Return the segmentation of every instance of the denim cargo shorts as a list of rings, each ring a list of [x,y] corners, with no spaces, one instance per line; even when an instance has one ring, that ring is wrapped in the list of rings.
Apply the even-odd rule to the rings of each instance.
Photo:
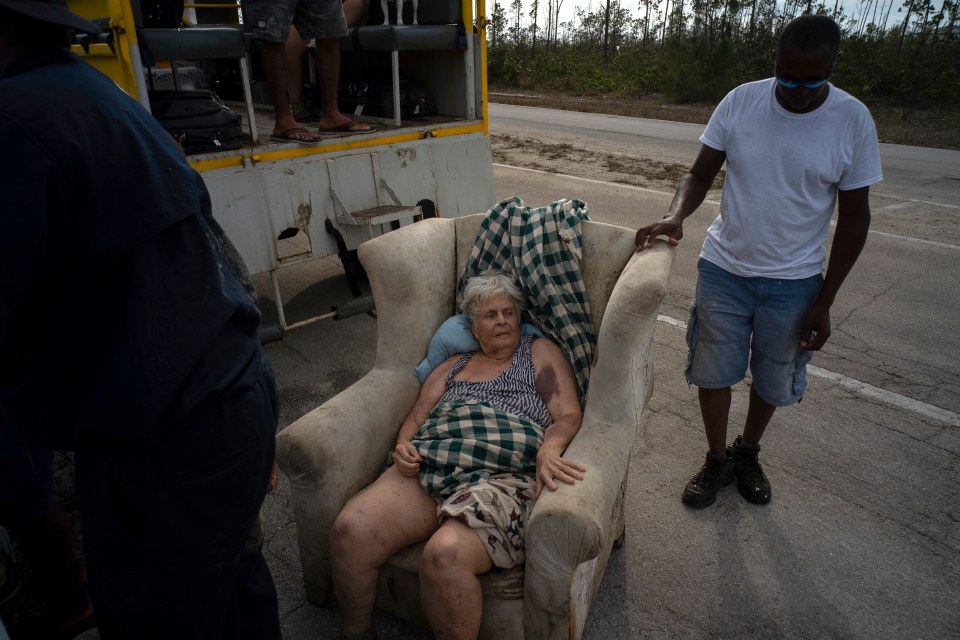
[[[799,344],[807,313],[819,294],[823,283],[822,275],[798,280],[737,276],[701,258],[698,264],[699,274],[687,329],[688,359],[685,373],[688,383],[704,388],[724,388],[740,382],[744,377],[749,363],[754,388],[762,399],[773,406],[787,406],[802,399],[806,384],[806,366],[812,357],[813,351],[799,351]]]
[[[273,42],[284,43],[288,38],[290,26],[294,24],[304,40],[341,38],[349,33],[343,11],[342,0],[243,0],[244,23],[251,26],[251,34],[253,38]]]

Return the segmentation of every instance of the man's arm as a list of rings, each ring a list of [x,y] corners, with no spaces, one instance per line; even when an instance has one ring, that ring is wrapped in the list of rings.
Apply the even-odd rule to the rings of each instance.
[[[801,336],[800,348],[806,350],[820,350],[831,334],[830,310],[839,289],[858,258],[866,241],[871,219],[869,203],[869,186],[857,189],[838,192],[838,218],[823,287],[819,296],[807,313],[804,330]]]
[[[635,242],[636,250],[640,251],[653,245],[655,238],[660,235],[666,235],[671,246],[677,246],[683,235],[682,224],[702,203],[726,159],[726,153],[703,144],[694,163],[688,172],[681,178],[667,214],[661,221],[638,229]]]

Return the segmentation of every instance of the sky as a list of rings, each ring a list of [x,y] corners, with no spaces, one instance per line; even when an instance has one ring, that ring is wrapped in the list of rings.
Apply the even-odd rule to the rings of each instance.
[[[562,0],[560,15],[560,23],[569,22],[575,20],[577,8],[588,9],[594,9],[605,6],[604,0]],[[845,6],[847,14],[859,15],[864,0],[841,0],[841,4]],[[633,17],[640,17],[643,13],[637,8],[641,5],[641,0],[621,0],[622,6],[630,10]],[[524,10],[523,24],[528,25],[531,0],[523,0]],[[902,13],[898,19],[896,9],[901,0],[894,0],[895,5],[890,17],[890,22],[895,23],[902,21]],[[497,0],[503,5],[509,19],[512,15],[510,8],[511,0]],[[488,14],[492,12],[494,0],[487,0]],[[934,0],[934,9],[939,9],[942,5],[943,0]],[[545,11],[548,0],[541,0],[541,10]],[[545,26],[545,16],[538,20],[541,26]]]

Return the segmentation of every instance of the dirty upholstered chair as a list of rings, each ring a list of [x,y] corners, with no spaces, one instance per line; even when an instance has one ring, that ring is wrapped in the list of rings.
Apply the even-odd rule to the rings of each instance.
[[[583,481],[543,492],[527,524],[526,565],[481,576],[484,596],[481,639],[579,638],[613,546],[624,536],[624,496],[630,455],[653,384],[653,332],[675,253],[665,242],[633,255],[634,230],[584,221],[582,271],[598,342],[582,426],[564,455],[587,466]],[[428,219],[364,243],[358,253],[369,277],[379,317],[375,367],[358,382],[289,426],[277,438],[278,465],[290,480],[307,600],[324,605],[332,591],[328,543],[329,531],[342,505],[383,471],[387,452],[392,448],[399,425],[419,395],[419,384],[412,371],[424,356],[429,339],[444,320],[454,313],[457,281],[470,254],[483,213],[456,219]],[[418,566],[422,543],[400,551],[381,569],[376,606],[426,627],[419,599]]]

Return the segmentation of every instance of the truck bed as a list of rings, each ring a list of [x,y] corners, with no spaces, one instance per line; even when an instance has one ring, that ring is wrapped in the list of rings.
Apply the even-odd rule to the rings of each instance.
[[[482,132],[482,121],[441,115],[426,116],[421,118],[404,120],[398,128],[392,119],[350,115],[354,120],[367,123],[376,128],[373,133],[361,134],[346,133],[323,136],[318,144],[308,145],[292,142],[271,140],[274,123],[273,108],[255,104],[256,125],[259,139],[257,145],[251,144],[246,124],[246,108],[243,102],[228,101],[225,103],[244,118],[244,144],[238,149],[225,151],[194,154],[188,156],[189,161],[200,171],[231,166],[240,166],[249,161],[266,162],[285,158],[328,153],[354,147],[364,148],[461,132],[464,127]],[[314,118],[307,118],[299,123],[307,129],[316,133],[318,121]]]

